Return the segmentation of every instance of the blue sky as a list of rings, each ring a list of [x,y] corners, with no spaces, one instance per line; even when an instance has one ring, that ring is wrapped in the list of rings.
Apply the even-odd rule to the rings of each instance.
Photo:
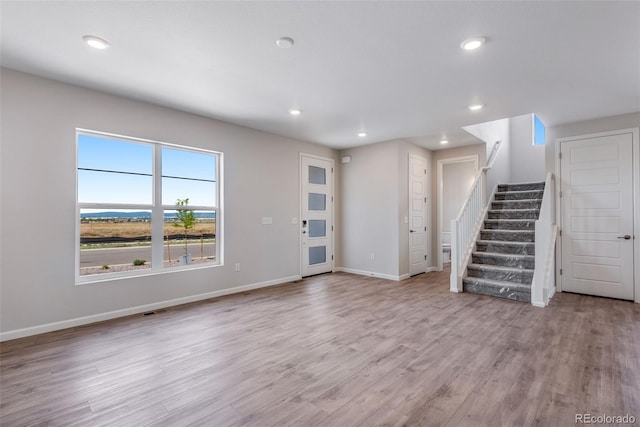
[[[107,172],[78,170],[78,201],[82,203],[107,203],[152,204],[153,145],[119,140],[110,138],[81,134],[78,137],[78,169],[93,169],[141,174],[135,175]],[[162,200],[164,205],[175,204],[177,199],[190,198],[189,205],[214,205],[216,196],[216,183],[192,180],[178,179],[172,177],[211,180],[215,180],[215,157],[209,154],[188,151],[162,146],[155,146],[162,151],[162,167],[163,183]]]
[[[534,145],[545,145],[546,141],[546,132],[545,127],[541,120],[534,113]]]

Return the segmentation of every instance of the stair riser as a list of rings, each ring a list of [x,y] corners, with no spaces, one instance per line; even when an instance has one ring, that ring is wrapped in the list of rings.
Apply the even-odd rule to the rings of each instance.
[[[529,184],[502,184],[498,185],[497,192],[520,191],[543,191],[545,184],[543,183],[533,183]]]
[[[486,286],[481,284],[477,284],[473,282],[473,279],[463,279],[463,288],[464,292],[467,292],[492,296],[523,302],[531,302],[531,296],[530,291],[528,292],[521,290],[516,290],[505,287],[499,288]]]
[[[535,223],[534,219],[529,221],[507,222],[497,222],[485,221],[484,225],[484,229],[491,230],[510,230],[535,231]]]
[[[511,200],[534,199],[542,199],[543,195],[543,191],[534,191],[530,192],[517,192],[495,193],[495,200]]]
[[[509,257],[499,257],[488,255],[472,255],[472,263],[477,264],[491,265],[515,268],[534,269],[535,267],[535,260],[531,259],[525,259]]]
[[[468,277],[475,277],[493,280],[506,281],[517,283],[527,284],[530,285],[532,281],[533,275],[532,273],[521,271],[490,271],[472,268],[470,266],[468,269]]]
[[[495,240],[500,241],[523,242],[535,242],[535,233],[528,231],[518,231],[512,232],[497,230],[481,230],[480,235],[482,240]]]
[[[518,246],[506,245],[497,242],[488,244],[482,243],[476,243],[476,250],[479,252],[489,252],[509,254],[531,255],[535,255],[535,249],[533,245],[522,246]]]
[[[525,212],[517,211],[501,210],[503,211],[497,210],[499,211],[488,211],[488,219],[526,219],[537,220],[539,213],[537,210],[527,211]]]
[[[491,210],[516,209],[540,209],[541,204],[541,200],[539,201],[493,201],[491,204]]]

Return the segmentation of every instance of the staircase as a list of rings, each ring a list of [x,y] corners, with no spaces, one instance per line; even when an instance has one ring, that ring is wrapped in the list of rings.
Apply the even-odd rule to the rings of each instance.
[[[525,302],[531,302],[531,285],[534,271],[535,255],[535,222],[538,218],[545,184],[541,183],[513,184],[499,184],[473,253],[471,263],[467,268],[467,276],[463,280],[463,291],[500,297]]]

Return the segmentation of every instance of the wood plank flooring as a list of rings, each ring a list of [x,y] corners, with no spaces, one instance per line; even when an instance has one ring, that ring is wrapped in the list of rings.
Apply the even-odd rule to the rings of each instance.
[[[174,307],[149,316],[138,315],[3,343],[0,350],[0,425],[5,426],[49,425],[54,426],[401,426],[575,426],[575,413],[618,415],[632,414],[640,424],[640,304],[571,294],[557,294],[549,308],[539,309],[527,304],[472,294],[453,294],[448,291],[448,272],[423,274],[400,283],[339,273],[308,278],[300,282]]]

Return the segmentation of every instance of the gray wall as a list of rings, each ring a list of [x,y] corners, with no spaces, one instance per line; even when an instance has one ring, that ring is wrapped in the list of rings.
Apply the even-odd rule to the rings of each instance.
[[[300,274],[299,228],[291,223],[291,218],[299,216],[299,152],[335,158],[337,153],[329,148],[285,138],[174,110],[106,94],[4,69],[1,75],[1,192],[0,331],[4,332],[197,295],[240,286],[289,278]],[[224,240],[225,266],[146,276],[78,286],[74,284],[75,254],[75,131],[77,127],[215,150],[224,152]],[[260,225],[262,216],[273,216],[273,226]],[[234,273],[233,267],[236,262],[241,262],[242,272]]]
[[[486,158],[487,164],[491,159],[493,150],[499,140],[500,142],[499,151],[496,152],[493,162],[493,167],[486,173],[486,187],[485,195],[488,197],[498,183],[507,183],[511,182],[511,176],[510,119],[506,118],[464,127],[465,130],[485,142]]]
[[[342,234],[340,267],[396,278],[409,273],[409,257],[408,224],[404,224],[404,217],[408,215],[408,159],[410,153],[425,158],[427,162],[427,168],[431,168],[431,151],[403,140],[395,140],[341,151],[340,156],[351,155],[351,163],[341,164],[341,219]],[[427,241],[428,266],[434,266],[431,242]],[[429,192],[431,173],[427,174],[427,187]],[[428,194],[429,203],[434,204],[430,193]],[[373,261],[370,256],[372,252],[375,257]]]
[[[520,116],[509,119],[510,130],[510,150],[511,172],[511,183],[534,182],[545,181],[545,146],[541,145],[533,145],[532,134],[533,136],[533,113]]]
[[[547,128],[545,156],[546,171],[555,173],[555,161],[556,139],[560,138],[576,136],[623,129],[640,127],[640,112],[627,114],[596,119],[559,125]]]
[[[442,195],[443,193],[442,208],[443,217],[442,226],[442,232],[450,232],[450,221],[456,218],[468,196],[470,190],[478,171],[474,162],[469,161],[450,163],[443,165],[442,180]]]
[[[394,276],[399,276],[398,255],[398,227],[399,179],[397,167],[398,161],[397,143],[392,141],[341,151],[340,156],[351,155],[351,163],[340,164],[341,176],[340,186],[341,196],[341,216],[342,234],[341,239],[342,255],[339,266],[350,269]],[[372,252],[375,260],[369,259]]]

